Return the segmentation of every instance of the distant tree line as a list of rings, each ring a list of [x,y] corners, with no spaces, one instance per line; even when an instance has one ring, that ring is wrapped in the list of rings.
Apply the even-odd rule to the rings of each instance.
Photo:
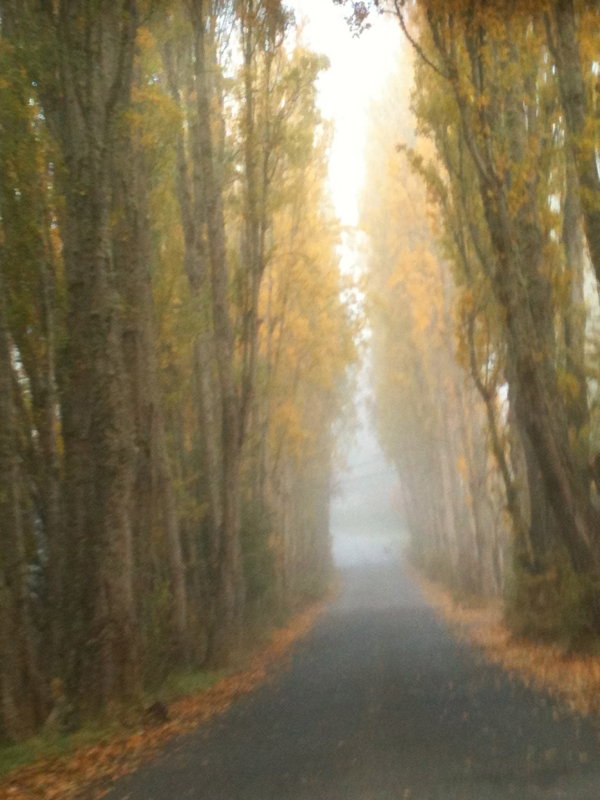
[[[399,470],[414,558],[431,574],[443,580],[463,596],[504,595],[508,620],[517,632],[583,644],[600,635],[600,430],[598,373],[600,249],[599,79],[600,21],[596,4],[573,0],[521,3],[499,0],[420,0],[373,5],[393,13],[404,31],[414,61],[413,125],[404,118],[393,128],[373,111],[371,162],[362,218],[372,241],[370,263],[379,420],[382,439]],[[356,4],[355,24],[365,26],[369,4]],[[399,96],[400,89],[389,89],[388,106]]]
[[[52,685],[83,716],[136,700],[173,670],[226,664],[243,644],[246,629],[268,623],[323,591],[329,576],[328,503],[333,445],[331,428],[343,402],[347,368],[354,358],[354,322],[342,301],[343,286],[337,268],[338,227],[325,192],[327,129],[315,105],[316,79],[326,63],[297,43],[293,17],[280,0],[156,2],[152,0],[0,0],[0,740],[24,738],[40,727],[52,709]]]

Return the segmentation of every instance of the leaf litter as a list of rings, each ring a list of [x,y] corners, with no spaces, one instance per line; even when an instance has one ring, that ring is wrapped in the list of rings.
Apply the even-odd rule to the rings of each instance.
[[[82,748],[68,754],[44,758],[9,772],[0,782],[0,800],[96,800],[108,792],[115,780],[130,773],[149,760],[173,737],[192,731],[200,724],[223,712],[239,697],[253,690],[290,664],[294,644],[309,633],[329,599],[325,598],[293,616],[286,626],[274,631],[266,645],[252,652],[246,661],[243,670],[222,678],[208,688],[168,704],[168,721],[136,732],[116,736],[107,741]]]
[[[456,601],[450,592],[419,574],[416,578],[426,598],[438,614],[443,617],[457,636],[476,648],[486,661],[498,665],[511,677],[519,680],[528,687],[545,692],[572,711],[585,715],[600,715],[600,656],[594,654],[574,653],[559,644],[538,642],[516,637],[504,623],[501,602],[491,602],[485,606],[471,607]]]

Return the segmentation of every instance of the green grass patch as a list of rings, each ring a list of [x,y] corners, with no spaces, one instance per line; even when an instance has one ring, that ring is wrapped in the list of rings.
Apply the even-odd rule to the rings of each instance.
[[[56,756],[61,754],[62,750],[63,744],[55,741],[52,742],[41,736],[37,736],[25,741],[15,744],[0,745],[0,775],[3,775],[18,767],[22,766],[41,758]],[[63,737],[67,739],[71,737]]]
[[[138,704],[118,709],[112,709],[113,717],[110,721],[100,718],[87,722],[77,731],[71,734],[41,733],[27,740],[16,743],[0,743],[0,776],[4,776],[11,771],[39,760],[59,757],[87,747],[108,742],[112,739],[138,730],[143,723],[143,710],[157,700],[166,703],[188,696],[196,695],[212,686],[222,677],[224,673],[202,670],[188,670],[173,673],[167,677],[159,688],[144,693]]]
[[[22,742],[14,743],[0,744],[0,776],[20,767],[42,759],[49,759],[59,757],[80,749],[107,741],[123,733],[127,729],[119,722],[108,725],[90,724],[71,734],[39,734]]]
[[[209,688],[224,676],[225,672],[200,670],[187,670],[175,672],[168,676],[158,691],[154,692],[147,698],[149,702],[159,699],[163,702],[169,702],[185,696],[197,694]]]

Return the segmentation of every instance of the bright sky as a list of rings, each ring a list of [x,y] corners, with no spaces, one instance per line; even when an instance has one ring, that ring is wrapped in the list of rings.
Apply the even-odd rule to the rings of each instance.
[[[365,166],[365,141],[370,103],[381,94],[386,80],[397,68],[400,48],[405,44],[395,18],[373,17],[371,28],[357,38],[353,37],[344,18],[348,11],[333,4],[333,0],[287,0],[295,10],[298,23],[304,23],[302,39],[316,52],[326,55],[331,65],[319,80],[319,99],[323,117],[333,121],[335,128],[329,163],[330,189],[336,213],[343,225],[349,228],[358,225],[358,207]],[[392,469],[387,466],[370,427],[365,397],[370,394],[368,369],[363,371],[357,404],[359,419],[358,436],[348,455],[349,473],[337,476],[344,493],[334,507],[334,528],[339,509],[370,509],[380,509],[382,532],[390,529],[390,498],[397,481]],[[342,271],[359,274],[362,270],[361,236],[343,235],[340,251]],[[340,538],[338,530],[335,537],[335,552],[338,562],[356,556],[357,537]],[[397,530],[398,524],[394,517],[392,527]]]
[[[358,223],[358,199],[364,171],[364,148],[367,111],[371,100],[379,94],[387,77],[393,70],[402,41],[397,21],[383,17],[373,18],[373,26],[358,38],[352,37],[344,18],[348,11],[335,5],[332,0],[290,0],[290,4],[295,10],[298,23],[305,21],[303,38],[312,49],[327,56],[331,63],[330,69],[322,75],[319,86],[320,102],[323,116],[335,122],[335,134],[330,157],[330,177],[332,197],[337,214],[343,225],[352,226]]]

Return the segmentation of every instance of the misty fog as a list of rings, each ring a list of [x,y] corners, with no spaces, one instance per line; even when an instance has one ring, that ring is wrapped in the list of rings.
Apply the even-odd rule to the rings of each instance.
[[[372,399],[364,390],[357,395],[357,426],[350,436],[350,447],[340,447],[345,456],[343,468],[334,473],[331,506],[331,530],[334,561],[338,568],[400,559],[407,540],[403,529],[398,478],[394,469],[387,461],[380,447],[374,429],[371,409]]]
[[[188,0],[0,0],[0,800],[396,800],[597,800],[600,793],[600,171],[598,3],[583,0]]]

